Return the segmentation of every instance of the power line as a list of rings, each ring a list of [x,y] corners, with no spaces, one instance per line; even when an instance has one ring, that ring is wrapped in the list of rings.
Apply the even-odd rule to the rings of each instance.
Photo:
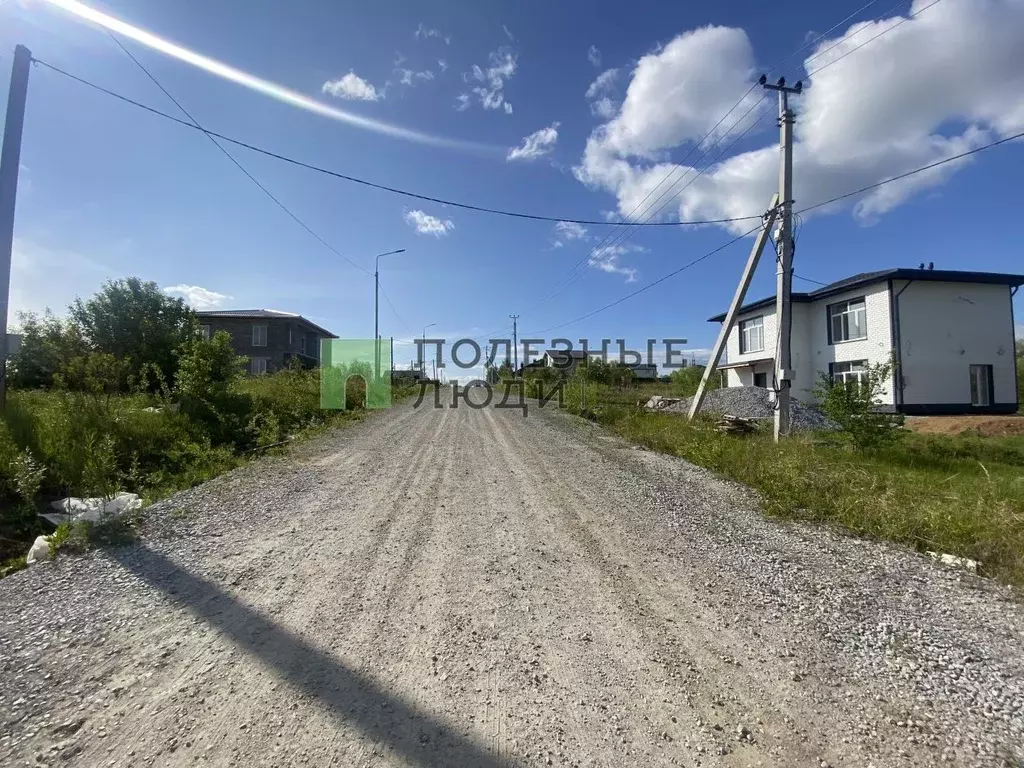
[[[875,4],[878,0],[870,0],[866,4],[835,24],[827,30],[815,37],[815,38],[767,69],[766,72],[773,72],[799,54],[813,46],[851,19],[858,15],[871,6]],[[821,54],[816,54],[812,59]]]
[[[378,285],[379,290],[384,297],[393,314],[400,324],[413,338],[415,334],[410,327],[399,314],[393,304],[388,295],[383,287]]]
[[[258,180],[224,147],[212,133],[203,129],[195,118],[120,41],[113,33],[108,31],[109,36],[115,43],[191,122],[194,127],[207,136],[214,145],[251,181],[272,201],[327,249],[367,275],[372,276],[371,272],[338,251],[300,219]]]
[[[801,214],[857,195],[935,168],[940,166],[1015,140],[1024,138],[1024,131],[1018,133],[907,172],[861,188],[802,209],[793,214]],[[562,324],[535,333],[544,333],[586,319],[617,305],[645,291],[706,259],[756,231],[760,227],[755,227],[712,251],[698,258],[631,293],[592,312]]]
[[[541,305],[560,293],[583,277],[586,271],[580,268],[583,263],[593,258],[595,254],[606,253],[618,248],[638,230],[627,225],[618,233],[610,233],[595,247],[587,252],[570,270],[566,280],[556,286],[552,292],[542,298],[532,306],[531,310]],[[692,184],[710,167],[755,126],[765,115],[761,115],[754,121],[711,161],[683,186],[679,189],[655,211],[649,215],[650,210],[695,168],[689,169],[645,209],[641,216],[647,216],[646,220],[638,222],[636,226],[641,226],[650,221]],[[731,133],[733,129],[741,123],[754,108],[764,101],[763,97],[751,105],[725,132],[702,153],[700,159],[707,156],[708,152]],[[697,145],[701,145],[732,111],[749,95],[749,90],[740,100]],[[606,245],[610,239],[616,241]]]
[[[556,223],[563,222],[594,226],[619,226],[625,222],[561,217],[526,213],[469,204],[421,194],[351,176],[293,158],[231,137],[188,122],[99,85],[40,59],[33,57],[33,62],[73,80],[119,100],[185,127],[203,132],[210,136],[263,155],[303,168],[357,184],[410,198],[466,210],[515,218]],[[758,219],[758,215],[708,220],[672,222],[650,222],[640,225],[669,227],[693,225],[721,224]]]
[[[614,230],[607,235],[596,247],[592,249],[570,269],[568,279],[556,286],[553,291],[540,299],[531,309],[536,308],[565,290],[570,285],[582,278],[584,271],[580,269],[581,265],[592,258],[595,253],[607,252],[619,247],[635,233],[637,229],[629,230],[630,223],[623,224],[625,234],[609,245],[604,245],[620,234]],[[767,112],[756,120],[727,147],[694,176],[688,183],[677,191],[652,214],[639,224],[649,222],[653,219],[669,204],[677,198],[747,133],[767,114]],[[836,29],[874,4],[877,0],[870,1],[798,49],[776,64],[771,67],[769,71],[776,69],[803,51],[814,45]],[[756,87],[755,83],[718,122],[698,144],[688,153],[687,157],[709,137],[749,94]],[[763,98],[753,104],[741,118],[734,123],[719,140],[715,142],[702,153],[702,157],[722,139],[726,136],[757,106],[764,100]],[[669,173],[640,203],[641,206],[681,165],[687,158],[683,158]],[[658,197],[640,216],[645,216],[649,210],[686,176],[685,172],[682,177],[675,182]],[[807,61],[815,59],[840,44],[845,40],[861,31],[848,34],[824,51],[812,56]],[[891,9],[886,13],[892,12],[899,4]],[[858,48],[872,41],[868,40]],[[940,0],[934,0],[933,5]],[[636,209],[630,215],[631,219]],[[846,54],[852,53],[856,48]]]
[[[807,73],[808,77],[818,73],[841,60],[918,15],[924,11],[936,5],[941,0],[934,0],[930,4],[910,13],[906,17],[902,17],[899,21],[863,42],[829,62],[814,70]],[[830,51],[839,45],[853,35],[849,35],[843,37],[833,45],[823,51],[808,59],[810,61]],[[892,12],[901,2],[888,11]],[[879,21],[882,17],[878,17],[875,21]],[[858,33],[863,30],[857,30]]]
[[[650,289],[663,282],[707,259],[739,241],[760,229],[760,225],[736,237],[713,250],[695,259],[654,281],[620,298],[593,311],[574,319],[536,332],[532,335],[542,334],[570,325],[598,314]]]
[[[832,198],[801,209],[796,213],[804,213],[860,194],[932,169],[1017,139],[1024,138],[1024,131],[972,149],[932,163],[907,172]]]

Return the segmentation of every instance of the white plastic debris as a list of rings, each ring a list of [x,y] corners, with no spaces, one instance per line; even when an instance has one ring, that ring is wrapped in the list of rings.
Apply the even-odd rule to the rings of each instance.
[[[120,492],[110,499],[68,497],[51,503],[51,508],[57,511],[52,513],[44,513],[40,515],[55,525],[67,522],[95,522],[119,517],[128,512],[142,508],[142,501],[136,493]]]
[[[972,573],[977,575],[980,564],[979,562],[965,557],[960,557],[945,553],[941,554],[933,551],[928,551],[927,554],[934,560],[948,566],[960,568]]]
[[[39,535],[35,540],[26,557],[26,561],[29,565],[44,561],[51,559],[50,558],[49,536]]]

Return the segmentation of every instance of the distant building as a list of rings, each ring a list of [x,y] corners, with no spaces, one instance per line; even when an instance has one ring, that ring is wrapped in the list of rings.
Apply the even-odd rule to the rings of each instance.
[[[250,358],[249,369],[250,374],[268,373],[287,367],[292,359],[298,359],[304,367],[318,367],[320,363],[320,343],[322,339],[332,339],[338,336],[297,314],[273,310],[259,309],[244,310],[197,311],[204,338],[209,338],[218,331],[225,331],[231,335],[232,346],[237,354]]]

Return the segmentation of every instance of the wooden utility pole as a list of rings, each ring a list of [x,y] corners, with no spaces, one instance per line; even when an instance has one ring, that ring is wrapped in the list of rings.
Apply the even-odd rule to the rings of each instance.
[[[7,361],[9,344],[7,331],[15,213],[21,145],[29,75],[32,57],[29,49],[21,45],[16,45],[14,53],[2,148],[0,152],[0,410],[5,406]]]
[[[776,442],[790,433],[790,390],[794,374],[792,369],[790,348],[792,319],[791,305],[793,243],[792,236],[792,214],[793,208],[792,177],[793,161],[792,130],[794,115],[788,105],[789,94],[798,95],[802,92],[802,82],[798,81],[794,87],[786,86],[784,78],[780,78],[776,84],[768,84],[762,75],[760,82],[765,89],[777,91],[779,100],[780,158],[779,194],[781,198],[781,213],[778,240],[776,313],[777,335],[774,388],[775,392],[774,437]]]

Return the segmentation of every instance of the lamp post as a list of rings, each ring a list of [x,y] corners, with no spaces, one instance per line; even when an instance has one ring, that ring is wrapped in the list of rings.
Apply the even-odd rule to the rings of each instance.
[[[379,325],[379,261],[381,257],[405,252],[405,249],[400,249],[378,254],[375,259],[375,335],[375,366],[374,371],[375,379],[379,379],[380,375]]]
[[[436,325],[436,323],[431,323],[424,326],[421,338],[421,342],[419,354],[420,362],[420,368],[421,376],[425,375],[424,345],[425,347],[425,330]]]

